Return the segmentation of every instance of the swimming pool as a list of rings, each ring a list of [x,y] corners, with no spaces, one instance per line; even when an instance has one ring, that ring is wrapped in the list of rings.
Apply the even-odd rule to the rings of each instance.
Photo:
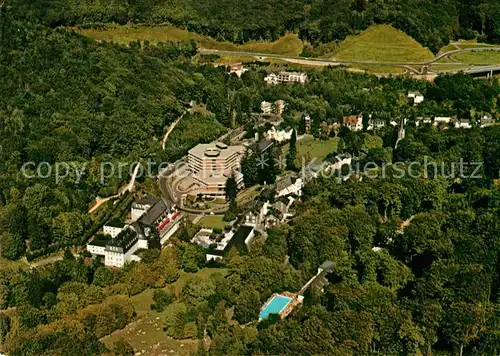
[[[293,299],[285,296],[277,295],[272,298],[262,310],[259,315],[259,319],[263,319],[268,318],[269,314],[276,313],[278,314],[284,310],[291,301]]]

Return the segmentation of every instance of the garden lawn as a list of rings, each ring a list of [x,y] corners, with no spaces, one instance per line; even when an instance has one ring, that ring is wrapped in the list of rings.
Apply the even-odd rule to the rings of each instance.
[[[198,223],[198,225],[199,225],[205,228],[213,229],[215,228],[224,229],[224,227],[227,223],[222,220],[224,216],[220,215],[206,215],[202,217]]]
[[[336,151],[338,142],[338,138],[331,138],[327,140],[322,140],[316,139],[310,135],[305,135],[302,139],[298,139],[296,145],[297,150],[296,161],[296,167],[302,167],[302,158],[307,163],[313,162],[315,164],[320,164],[328,154]],[[289,146],[287,145],[282,156],[286,157],[288,150]]]

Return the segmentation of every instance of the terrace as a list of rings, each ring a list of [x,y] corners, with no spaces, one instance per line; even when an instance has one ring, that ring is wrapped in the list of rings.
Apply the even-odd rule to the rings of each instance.
[[[286,317],[295,307],[302,303],[303,299],[303,296],[296,294],[288,292],[284,292],[280,294],[273,294],[271,297],[261,309],[259,316],[259,321],[266,319],[270,314],[278,314],[282,319]]]

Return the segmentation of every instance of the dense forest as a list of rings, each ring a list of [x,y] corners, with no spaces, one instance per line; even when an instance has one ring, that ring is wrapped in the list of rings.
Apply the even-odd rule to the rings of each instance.
[[[454,116],[477,119],[484,113],[496,113],[500,88],[497,83],[473,79],[467,75],[441,76],[433,83],[400,78],[386,78],[348,73],[340,69],[310,70],[310,84],[304,86],[266,86],[263,81],[266,72],[258,65],[240,78],[227,75],[224,67],[194,64],[195,44],[191,42],[149,44],[132,43],[128,46],[97,42],[70,31],[20,22],[7,17],[3,24],[0,72],[5,80],[0,80],[0,160],[0,212],[1,240],[4,245],[2,256],[14,259],[22,256],[26,250],[42,255],[61,247],[84,243],[109,214],[89,216],[86,212],[96,196],[111,196],[129,178],[130,170],[116,171],[102,179],[100,166],[104,162],[134,162],[141,159],[156,162],[174,162],[196,144],[213,140],[232,127],[243,125],[251,132],[254,124],[251,113],[259,111],[261,101],[285,100],[288,104],[284,125],[295,126],[293,112],[308,112],[313,119],[313,133],[317,134],[321,123],[340,122],[343,116],[361,112],[386,120],[403,117],[430,116]],[[181,115],[191,100],[206,104],[209,116],[194,114],[185,116],[162,151],[160,141],[167,126]],[[66,178],[57,180],[53,171],[57,162],[64,162],[84,173],[80,177],[72,170]],[[415,108],[406,101],[406,90],[419,90],[427,95],[424,103]],[[37,173],[34,168],[43,163],[42,176],[53,170],[46,178],[29,178],[19,172],[26,162],[33,162],[27,171],[29,175]]]
[[[240,43],[250,40],[275,40],[287,31],[298,31],[303,39],[310,41],[313,45],[334,41],[343,40],[347,35],[358,32],[373,24],[388,23],[404,31],[423,45],[436,52],[451,40],[461,38],[469,39],[478,36],[482,41],[500,42],[500,2],[496,0],[445,0],[441,1],[425,0],[372,1],[366,0],[317,0],[313,1],[291,0],[253,0],[249,1],[235,0],[218,1],[208,0],[128,0],[96,1],[90,0],[78,1],[56,0],[52,1],[40,0],[25,1],[21,0],[8,0],[6,5],[10,6],[16,18],[39,20],[50,27],[72,25],[97,26],[112,22],[121,24],[134,23],[154,25],[167,23],[219,39]]]
[[[127,210],[133,196],[125,195],[94,216],[86,213],[95,196],[112,196],[129,176],[109,175],[103,182],[98,174],[101,162],[132,162],[146,158],[158,162],[174,162],[196,143],[212,141],[232,127],[245,126],[249,132],[256,129],[252,114],[259,111],[261,101],[285,100],[288,105],[282,126],[296,126],[301,113],[310,113],[313,135],[322,140],[322,123],[339,123],[344,115],[363,113],[386,121],[423,116],[453,116],[470,119],[476,127],[470,130],[407,127],[407,137],[394,149],[396,129],[389,125],[376,132],[341,132],[340,152],[351,152],[361,163],[369,160],[389,164],[387,177],[339,182],[334,178],[319,179],[307,185],[293,221],[269,232],[266,242],[257,240],[248,253],[239,255],[233,250],[222,263],[221,272],[204,279],[192,278],[177,290],[171,288],[181,273],[194,273],[205,266],[204,254],[200,247],[187,243],[194,229],[186,225],[168,248],[146,252],[141,263],[133,263],[120,270],[110,270],[84,253],[75,259],[67,249],[63,260],[37,269],[0,268],[0,341],[2,350],[14,355],[131,355],[130,346],[123,342],[106,348],[99,339],[135,320],[135,310],[129,297],[154,288],[152,309],[159,311],[169,303],[177,303],[176,313],[164,321],[165,335],[177,339],[200,339],[199,355],[305,354],[353,355],[386,354],[418,355],[434,350],[451,354],[496,355],[500,343],[498,234],[500,159],[500,127],[480,128],[475,125],[485,112],[498,119],[500,88],[496,80],[478,80],[464,74],[439,76],[434,82],[415,81],[404,77],[386,78],[350,73],[339,68],[307,69],[310,81],[305,85],[265,86],[263,79],[269,67],[253,66],[239,78],[222,66],[195,65],[196,43],[132,43],[126,46],[91,40],[71,31],[43,26],[79,23],[149,21],[152,9],[161,9],[162,2],[29,2],[9,3],[8,13],[2,12],[0,62],[0,239],[2,256],[13,260],[38,250],[40,256],[60,247],[83,244],[106,220]],[[336,264],[323,291],[311,289],[305,296],[304,304],[283,321],[273,318],[255,325],[261,304],[275,292],[297,291],[326,259]],[[28,178],[20,173],[24,162],[54,166],[60,161],[87,168],[79,181],[72,175],[63,180]],[[446,174],[434,174],[432,169],[420,178],[395,179],[390,163],[429,160],[444,165]],[[183,113],[191,100],[206,104],[206,115],[186,113],[162,151],[160,141],[167,127]],[[462,160],[484,162],[477,180],[450,174],[451,164]],[[449,13],[460,18],[450,37],[468,28],[480,31],[481,23],[474,17],[468,21],[457,2],[450,2]],[[268,29],[278,34],[288,26],[299,28],[303,23],[301,16],[293,17],[293,3],[279,15],[282,26]],[[485,9],[484,32],[495,31],[493,5]],[[421,90],[426,101],[415,107],[406,98],[408,90]],[[349,4],[349,14],[369,11],[374,4],[360,1]],[[240,27],[227,25],[239,17],[226,15],[231,3],[220,3],[225,25],[233,30]],[[260,10],[260,20],[280,6],[267,3]],[[198,12],[206,17],[209,11],[200,5]],[[447,22],[443,21],[428,20],[436,27]],[[407,9],[391,4],[391,11]],[[205,22],[207,34],[215,27]],[[43,23],[24,22],[38,17]],[[309,5],[308,13],[321,4]],[[320,32],[330,37],[328,27]],[[418,4],[410,14],[418,14]]]
[[[306,186],[302,203],[298,207],[297,215],[289,224],[269,230],[266,241],[256,240],[249,252],[240,254],[233,250],[222,263],[223,269],[207,278],[193,277],[178,290],[173,287],[181,271],[196,272],[205,265],[203,252],[199,246],[184,243],[193,233],[187,225],[164,251],[149,250],[142,263],[133,263],[120,270],[107,269],[94,260],[91,264],[66,252],[64,260],[33,271],[3,269],[0,275],[0,307],[18,307],[11,313],[0,313],[0,333],[3,349],[13,355],[93,354],[130,355],[130,345],[118,343],[106,348],[98,339],[134,320],[134,309],[129,297],[150,288],[154,289],[152,309],[159,313],[174,302],[176,311],[164,319],[165,336],[181,340],[188,338],[200,340],[196,356],[275,354],[299,355],[417,355],[437,353],[447,355],[497,355],[500,342],[500,296],[498,222],[500,192],[497,183],[500,152],[500,128],[440,130],[430,127],[409,130],[408,136],[385,162],[426,162],[445,163],[446,174],[434,174],[432,169],[422,170],[420,178],[397,178],[390,166],[385,177],[348,180],[341,183],[336,178],[321,178]],[[256,324],[261,304],[276,292],[298,290],[325,260],[334,261],[334,267],[326,285],[309,289],[305,294],[304,304],[283,320],[273,317]],[[383,144],[385,133],[374,146],[373,133],[356,133],[358,139],[342,135],[348,149],[358,144],[359,160],[379,149],[393,150]],[[453,163],[458,164],[461,159],[485,162],[477,179],[469,179],[448,170]]]

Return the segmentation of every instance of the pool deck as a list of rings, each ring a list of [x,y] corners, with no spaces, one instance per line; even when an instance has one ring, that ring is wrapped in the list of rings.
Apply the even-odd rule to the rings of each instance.
[[[287,303],[281,307],[280,311],[277,313],[280,317],[282,319],[289,315],[294,308],[301,304],[303,300],[303,296],[296,294],[288,292],[284,292],[279,294],[277,293],[273,294],[263,306],[261,309],[259,316],[259,322],[267,317],[274,312],[266,312],[266,311],[277,297],[285,298],[289,299]]]

